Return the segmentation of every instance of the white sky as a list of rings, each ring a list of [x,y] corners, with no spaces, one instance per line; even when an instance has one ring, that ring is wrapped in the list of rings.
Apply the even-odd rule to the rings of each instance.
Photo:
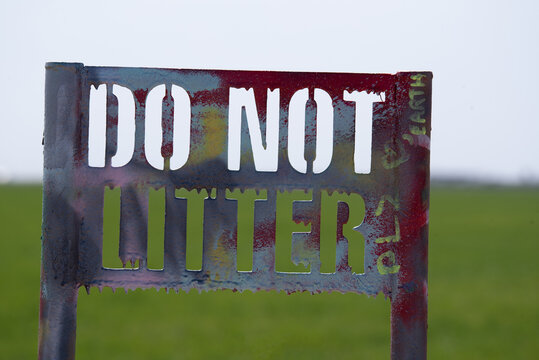
[[[39,180],[41,176],[45,61],[83,62],[87,65],[102,65],[214,69],[236,69],[391,73],[408,70],[429,70],[434,72],[431,162],[432,176],[462,176],[502,182],[539,181],[539,2],[535,1],[314,1],[123,1],[26,1],[4,0],[0,6],[0,77],[3,81],[0,93],[0,180]]]

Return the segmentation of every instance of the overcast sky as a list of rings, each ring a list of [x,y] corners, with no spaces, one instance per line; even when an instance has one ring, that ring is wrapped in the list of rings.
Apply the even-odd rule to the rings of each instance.
[[[539,24],[539,2],[535,1],[307,1],[129,1],[2,1],[0,7],[1,85],[0,108],[0,181],[40,180],[42,171],[42,145],[45,61],[81,62],[95,66],[131,66],[212,69],[283,70],[333,72],[375,72],[392,73],[408,70],[428,70],[434,73],[432,118],[431,167],[433,176],[469,177],[502,182],[539,181]]]

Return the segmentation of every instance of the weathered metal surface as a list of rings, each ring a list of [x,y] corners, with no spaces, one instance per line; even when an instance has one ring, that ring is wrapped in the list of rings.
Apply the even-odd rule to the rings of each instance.
[[[431,74],[412,72],[395,74],[356,74],[189,70],[89,67],[78,64],[47,63],[46,93],[42,274],[39,359],[74,359],[77,291],[79,287],[198,289],[203,291],[216,289],[308,291],[312,292],[331,291],[363,293],[373,295],[382,292],[391,299],[392,359],[426,358],[427,270]],[[227,156],[230,151],[229,97],[231,88],[253,89],[261,125],[262,143],[267,150],[270,139],[264,139],[269,123],[269,90],[279,89],[278,134],[278,167],[276,171],[256,171],[250,143],[257,141],[247,123],[245,114],[241,116],[241,160],[239,170],[234,170]],[[355,102],[344,99],[344,91],[385,93],[385,100],[373,104],[371,173],[359,174],[354,171]],[[138,262],[139,268],[109,269],[102,266],[104,193],[106,188],[121,188],[120,257],[124,264]],[[105,161],[103,167],[89,167],[89,122],[91,86],[107,85],[107,120]],[[147,269],[148,191],[165,188],[164,265],[162,269]],[[110,163],[117,149],[119,103],[112,91],[113,84],[128,88],[133,97],[135,130],[133,156],[125,166],[115,167]],[[145,112],[148,93],[163,83],[166,88],[162,114],[162,140],[163,171],[148,163],[145,144]],[[300,89],[307,89],[309,101],[305,105],[305,148],[306,172],[299,172],[291,163],[288,146],[289,108],[291,99]],[[313,165],[320,153],[315,149],[323,134],[317,134],[317,109],[316,88],[328,93],[333,110],[332,162],[321,173],[315,173]],[[174,115],[179,110],[179,96],[173,98],[174,86],[183,88],[190,101],[190,147],[187,162],[177,170],[170,170],[170,158],[181,144],[173,141]],[[238,232],[252,240],[252,262],[238,263]],[[360,196],[364,205],[364,217],[351,219],[358,213],[350,198]],[[203,236],[201,264],[196,255],[201,252],[189,237]],[[238,207],[252,211],[252,220],[238,219]],[[321,251],[335,256],[335,264],[321,264]],[[363,257],[363,268],[350,268],[349,258]],[[287,259],[276,255],[276,246],[289,246]],[[248,226],[239,228],[238,221],[253,221],[251,237]],[[188,207],[198,201],[204,211]],[[204,225],[198,234],[195,223]],[[349,199],[348,206],[338,203]],[[336,214],[336,224],[329,224]],[[298,232],[289,243],[292,232]]]

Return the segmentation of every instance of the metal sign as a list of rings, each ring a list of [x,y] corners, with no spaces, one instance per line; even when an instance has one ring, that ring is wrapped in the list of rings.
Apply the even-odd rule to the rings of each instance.
[[[215,289],[355,292],[373,295],[382,292],[391,299],[391,354],[394,359],[426,358],[427,300],[427,228],[428,222],[431,73],[364,74],[191,70],[136,68],[87,67],[81,64],[49,63],[46,67],[46,104],[44,146],[42,268],[39,359],[74,359],[77,293],[79,287],[198,289]],[[124,266],[116,270],[102,266],[104,193],[113,187],[121,190],[119,256]],[[164,225],[164,267],[153,269],[147,263],[148,233],[149,193],[158,189],[166,210],[161,215]]]

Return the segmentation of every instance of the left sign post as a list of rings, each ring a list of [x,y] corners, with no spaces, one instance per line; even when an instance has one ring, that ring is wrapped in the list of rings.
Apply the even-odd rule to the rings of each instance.
[[[47,64],[46,78],[44,146],[43,199],[42,252],[39,339],[39,359],[45,360],[54,359],[75,359],[76,323],[76,312],[78,288],[76,281],[78,250],[78,211],[72,208],[72,199],[76,197],[76,189],[73,185],[74,161],[79,122],[73,120],[80,116],[80,99],[81,95],[80,84],[83,64]]]

